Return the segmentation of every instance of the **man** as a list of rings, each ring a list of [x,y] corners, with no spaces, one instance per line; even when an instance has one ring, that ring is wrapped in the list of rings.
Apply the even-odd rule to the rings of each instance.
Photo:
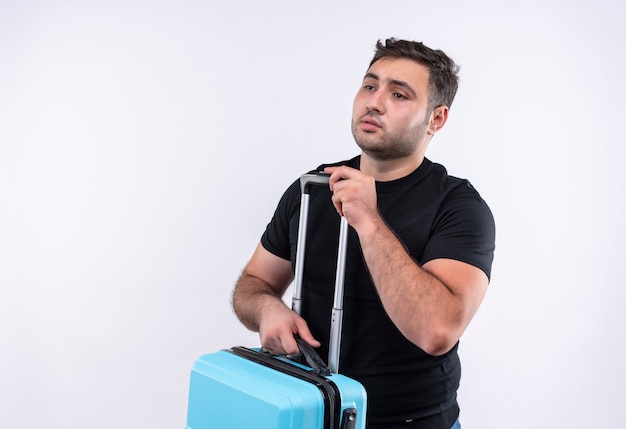
[[[296,334],[315,347],[320,347],[320,356],[326,356],[332,304],[339,215],[345,216],[350,226],[346,267],[343,332],[340,365],[341,372],[362,382],[368,394],[368,428],[459,428],[456,395],[460,378],[460,365],[457,350],[459,338],[476,312],[487,290],[494,250],[495,228],[491,211],[468,181],[449,176],[444,168],[424,157],[432,137],[445,125],[458,84],[458,67],[444,53],[415,42],[390,39],[377,43],[376,52],[353,104],[352,131],[361,154],[351,160],[319,167],[330,174],[330,187],[314,187],[311,192],[301,318],[280,300],[293,279],[300,195],[297,181],[286,191],[258,246],[237,283],[233,295],[233,307],[246,327],[259,332],[262,346],[274,354],[297,353]]]

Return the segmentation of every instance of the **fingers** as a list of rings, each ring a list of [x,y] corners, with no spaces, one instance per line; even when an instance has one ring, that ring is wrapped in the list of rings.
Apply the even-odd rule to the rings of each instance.
[[[288,317],[284,318],[280,321],[270,327],[262,328],[260,334],[262,347],[271,353],[276,355],[293,354],[299,353],[299,348],[293,336],[298,335],[313,347],[319,347],[320,343],[312,335],[305,321],[294,312]]]
[[[288,336],[283,337],[272,337],[266,338],[261,340],[261,344],[263,348],[269,352],[274,355],[281,355],[297,353],[298,348],[297,344],[294,339],[290,340]]]
[[[345,215],[343,211],[343,205],[344,201],[342,200],[338,194],[334,193],[332,197],[331,196],[331,200],[335,208],[340,216],[344,216]]]
[[[336,166],[334,167],[326,167],[324,170],[325,173],[330,174],[329,184],[331,191],[335,192],[335,186],[339,181],[352,178],[356,176],[357,174],[361,174],[360,171],[350,167],[344,166]]]
[[[283,337],[279,340],[281,340],[282,349],[284,354],[295,354],[299,353],[299,347],[296,342],[293,334],[289,335],[287,335]]]
[[[332,199],[333,204],[340,216],[344,216],[343,206],[347,198],[347,194],[342,191],[341,181],[354,177],[358,170],[353,169],[345,166],[339,166],[337,167],[326,167],[324,170],[325,173],[330,174],[329,183],[330,190],[333,192]]]
[[[298,335],[310,345],[315,348],[320,347],[321,343],[315,339],[310,331],[306,322],[300,318],[301,322],[298,326]]]
[[[298,354],[300,350],[293,334],[289,334],[279,338],[271,339],[261,342],[264,349],[275,355],[283,355]],[[300,337],[306,341],[310,345],[315,348],[319,347],[321,345],[318,341],[314,339],[310,333],[306,334],[301,333]]]

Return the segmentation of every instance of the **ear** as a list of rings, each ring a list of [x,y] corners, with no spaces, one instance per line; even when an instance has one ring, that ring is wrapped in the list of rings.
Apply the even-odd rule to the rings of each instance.
[[[445,124],[447,120],[449,110],[448,106],[443,105],[434,109],[431,116],[427,133],[432,136],[442,128]]]

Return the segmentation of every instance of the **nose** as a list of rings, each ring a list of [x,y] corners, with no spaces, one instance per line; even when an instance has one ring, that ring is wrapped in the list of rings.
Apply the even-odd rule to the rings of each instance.
[[[382,98],[382,91],[378,90],[373,92],[372,92],[366,101],[366,106],[367,112],[374,112],[380,114],[384,113],[384,104]]]

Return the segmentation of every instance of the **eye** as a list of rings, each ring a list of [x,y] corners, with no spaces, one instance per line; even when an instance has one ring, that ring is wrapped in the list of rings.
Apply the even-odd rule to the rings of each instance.
[[[409,99],[404,95],[400,93],[396,92],[394,94],[393,92],[393,97],[397,99]]]
[[[375,87],[373,85],[369,84],[365,84],[364,86],[363,84],[363,89],[367,91],[371,91],[375,90]]]

